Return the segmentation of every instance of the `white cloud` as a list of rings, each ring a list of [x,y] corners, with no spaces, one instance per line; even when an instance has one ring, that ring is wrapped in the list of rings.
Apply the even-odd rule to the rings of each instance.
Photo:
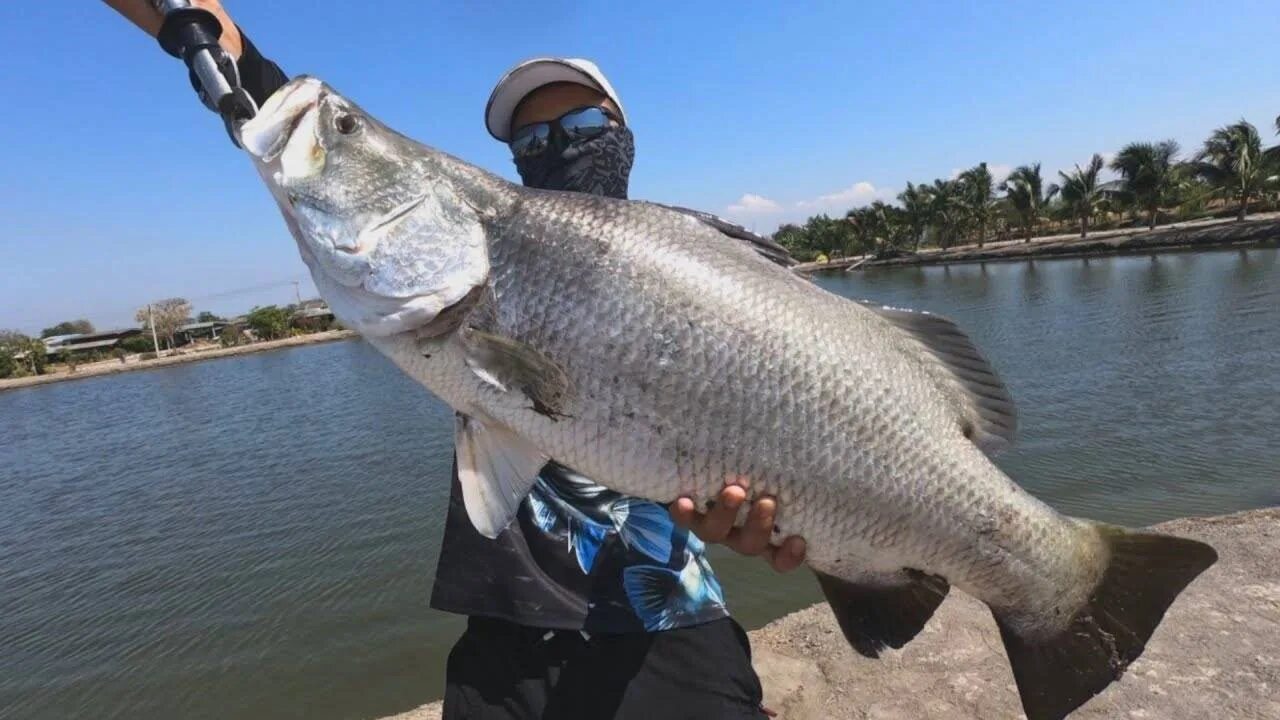
[[[1115,158],[1118,152],[1114,151],[1097,153],[1102,157],[1104,164],[1103,170],[1099,173],[1099,182],[1107,182],[1120,178],[1119,174],[1110,169],[1110,164]],[[1060,171],[1069,175],[1073,173],[1077,165],[1081,168],[1086,168],[1092,159],[1092,155],[1072,165],[1061,169]],[[1061,182],[1058,172],[1045,173],[1046,182]]]
[[[888,200],[892,198],[894,193],[890,191],[876,188],[872,183],[865,181],[860,181],[846,188],[811,199],[797,201],[794,208],[816,212],[838,213],[842,214],[846,211],[855,207],[866,205],[876,200]]]
[[[993,179],[993,183],[997,185],[1005,180],[1013,170],[1013,166],[1001,163],[988,163],[987,168]],[[955,180],[964,172],[971,168],[952,168],[950,176],[950,180]]]
[[[745,193],[734,203],[727,207],[727,212],[732,215],[760,215],[776,213],[782,210],[781,204],[757,194]]]
[[[753,193],[746,193],[724,209],[724,216],[758,232],[769,233],[779,225],[790,222],[802,223],[810,216],[824,213],[834,217],[842,217],[850,209],[866,205],[876,200],[892,201],[897,191],[877,187],[869,181],[861,181],[841,189],[812,198],[788,201],[778,201]]]

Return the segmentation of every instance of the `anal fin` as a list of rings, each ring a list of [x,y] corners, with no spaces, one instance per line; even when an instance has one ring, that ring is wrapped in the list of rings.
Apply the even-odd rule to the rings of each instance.
[[[817,579],[844,635],[854,649],[865,657],[876,658],[887,648],[900,649],[920,632],[949,592],[949,584],[944,578],[905,568],[898,573],[869,575],[862,583],[816,572]]]

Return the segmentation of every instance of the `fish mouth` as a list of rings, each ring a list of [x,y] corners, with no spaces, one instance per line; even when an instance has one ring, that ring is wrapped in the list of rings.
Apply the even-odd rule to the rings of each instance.
[[[273,94],[254,117],[240,127],[240,138],[242,147],[257,159],[265,163],[273,162],[288,148],[300,127],[312,119],[326,93],[324,83],[316,78],[301,76],[282,87]]]

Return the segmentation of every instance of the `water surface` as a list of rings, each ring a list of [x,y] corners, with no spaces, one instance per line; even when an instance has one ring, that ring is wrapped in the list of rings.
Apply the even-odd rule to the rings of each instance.
[[[0,717],[367,718],[391,714],[440,696],[444,659],[462,621],[426,607],[443,523],[451,442],[451,413],[361,342],[342,342],[0,393]],[[1131,524],[1280,504],[1280,371],[1280,264],[1276,249],[894,269],[817,278],[835,293],[947,314],[969,332],[1004,377],[1020,407],[1021,436],[999,464],[1024,486],[1066,512]],[[778,578],[757,561],[719,552],[714,559],[734,615],[753,627],[818,599],[816,588],[804,571]]]

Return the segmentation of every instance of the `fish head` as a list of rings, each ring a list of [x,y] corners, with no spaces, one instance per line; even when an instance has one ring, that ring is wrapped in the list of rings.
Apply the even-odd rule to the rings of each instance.
[[[451,174],[453,159],[396,133],[318,79],[303,76],[290,82],[269,98],[257,115],[241,127],[240,139],[273,194],[320,291],[339,318],[365,336],[387,336],[419,329],[487,281],[489,265],[481,214]]]

